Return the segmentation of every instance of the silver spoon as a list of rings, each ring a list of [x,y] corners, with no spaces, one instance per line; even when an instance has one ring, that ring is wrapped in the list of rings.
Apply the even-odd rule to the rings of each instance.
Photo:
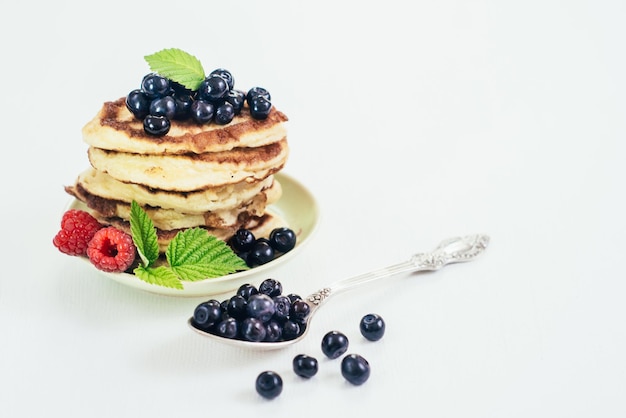
[[[443,241],[431,252],[414,254],[409,260],[384,268],[350,278],[338,281],[321,289],[305,298],[305,300],[310,307],[310,313],[306,319],[307,325],[304,332],[295,339],[275,342],[254,342],[223,337],[198,329],[192,325],[193,317],[189,318],[188,323],[193,330],[202,335],[230,345],[258,350],[271,350],[283,348],[302,340],[308,332],[311,319],[317,310],[330,296],[371,281],[396,275],[401,273],[423,271],[435,271],[448,264],[471,261],[481,254],[486,248],[489,242],[489,236],[477,234],[451,238]]]

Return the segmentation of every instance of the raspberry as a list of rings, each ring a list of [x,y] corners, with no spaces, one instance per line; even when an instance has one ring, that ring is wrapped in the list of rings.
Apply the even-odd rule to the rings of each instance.
[[[108,272],[122,272],[129,268],[134,262],[136,255],[136,248],[130,235],[114,227],[106,227],[96,232],[88,246],[87,255],[96,268]]]
[[[92,215],[85,211],[74,209],[70,209],[64,213],[61,222],[61,229],[53,239],[53,244],[62,252],[69,255],[82,256],[86,255],[88,244],[97,231],[103,227]]]

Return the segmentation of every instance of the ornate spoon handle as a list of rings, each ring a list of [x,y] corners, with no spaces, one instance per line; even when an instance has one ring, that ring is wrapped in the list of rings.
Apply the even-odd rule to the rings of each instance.
[[[489,236],[478,234],[452,238],[442,241],[432,252],[414,254],[409,260],[381,269],[338,281],[308,296],[307,299],[313,311],[330,296],[339,292],[350,289],[358,285],[405,272],[437,270],[448,264],[471,261],[482,253],[486,248],[489,242]]]

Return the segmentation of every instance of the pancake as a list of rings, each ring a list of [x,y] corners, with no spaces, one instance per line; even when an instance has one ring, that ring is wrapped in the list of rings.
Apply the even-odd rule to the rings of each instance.
[[[241,182],[262,180],[283,168],[289,153],[286,137],[277,142],[254,148],[237,148],[227,151],[198,154],[167,154],[153,155],[111,151],[91,146],[88,150],[89,161],[95,169],[107,173],[119,181],[138,184],[163,190],[180,191],[191,191]]]
[[[182,193],[150,188],[137,184],[122,182],[101,171],[90,168],[79,174],[74,187],[80,187],[85,193],[106,199],[129,203],[134,200],[141,206],[150,206],[176,210],[188,214],[204,214],[208,212],[235,208],[252,199],[258,194],[272,187],[274,182],[274,176],[269,176],[262,180],[254,182],[242,181],[238,183]]]
[[[200,125],[190,120],[180,121],[172,119],[170,131],[165,136],[155,137],[144,132],[142,121],[135,118],[125,105],[125,96],[114,101],[105,102],[97,115],[84,126],[82,132],[84,141],[94,147],[114,151],[139,154],[175,154],[219,152],[245,147],[258,147],[274,143],[286,137],[287,116],[273,107],[267,118],[262,121],[252,118],[246,108],[227,125],[221,125],[214,123]]]
[[[271,211],[266,211],[263,216],[250,218],[243,222],[239,225],[227,228],[217,228],[203,227],[210,235],[227,242],[234,234],[238,228],[245,228],[249,230],[258,238],[264,237],[267,238],[273,229],[287,225],[282,217]],[[164,254],[170,242],[181,229],[162,230],[157,228],[156,230],[160,252]],[[97,213],[93,213],[96,218],[103,224],[113,226],[130,234],[130,222],[119,218],[104,218],[98,217]]]
[[[247,200],[237,200],[234,207],[218,209],[201,213],[189,213],[173,209],[167,209],[146,205],[141,206],[151,219],[155,227],[165,230],[188,228],[199,226],[215,228],[236,228],[251,218],[263,216],[268,205],[278,201],[282,193],[279,181],[273,180],[268,186]],[[127,221],[130,219],[130,203],[110,198],[99,196],[91,193],[83,187],[82,183],[77,182],[73,187],[66,187],[66,191],[82,202],[93,211],[98,219],[116,218]]]

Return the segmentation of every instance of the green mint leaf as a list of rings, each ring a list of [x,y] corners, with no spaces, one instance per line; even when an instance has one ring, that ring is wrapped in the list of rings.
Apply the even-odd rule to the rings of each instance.
[[[247,270],[248,266],[240,257],[236,255],[226,243],[211,235],[205,230],[201,228],[192,228],[179,232],[169,244],[166,253],[167,260],[171,269],[184,281],[196,281],[221,276],[242,270]]]
[[[144,210],[140,206],[134,199],[131,203],[131,208],[130,225],[132,238],[144,266],[149,267],[159,258],[159,252],[158,239],[154,225],[152,221]]]
[[[148,63],[152,71],[181,84],[192,90],[197,90],[201,83],[205,77],[205,72],[199,60],[186,52],[176,48],[162,50],[153,54],[143,57]]]
[[[164,266],[160,266],[155,268],[140,266],[134,269],[135,276],[144,281],[151,284],[182,290],[183,286],[178,276],[170,269]]]

